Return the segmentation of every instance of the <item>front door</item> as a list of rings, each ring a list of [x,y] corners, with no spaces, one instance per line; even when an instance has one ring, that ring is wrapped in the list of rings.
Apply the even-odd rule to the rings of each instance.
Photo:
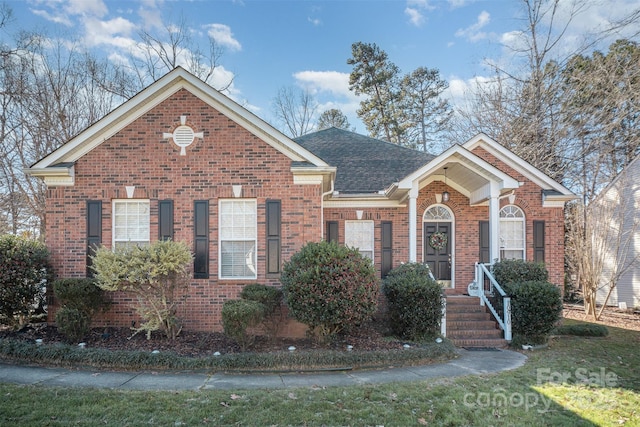
[[[437,280],[445,287],[451,287],[452,283],[452,250],[452,240],[451,238],[452,222],[424,222],[424,260],[431,270]]]

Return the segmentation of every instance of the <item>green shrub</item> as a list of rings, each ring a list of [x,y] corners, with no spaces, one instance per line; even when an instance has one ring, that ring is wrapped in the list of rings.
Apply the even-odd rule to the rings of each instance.
[[[392,331],[397,335],[406,339],[416,340],[439,334],[442,314],[442,299],[443,291],[441,285],[429,276],[429,269],[425,265],[417,263],[407,263],[390,271],[383,283],[383,291],[388,301],[389,318]]]
[[[554,329],[556,323],[560,320],[562,311],[562,302],[560,290],[554,285],[545,281],[530,281],[519,283],[510,283],[507,287],[506,292],[511,295],[512,329],[514,336],[519,335],[526,340],[530,340],[530,344],[537,344],[545,341],[550,332]]]
[[[283,292],[281,289],[266,285],[258,284],[250,284],[244,287],[240,295],[242,299],[259,302],[264,305],[264,317],[262,324],[264,330],[269,337],[273,339],[277,336],[284,319],[282,308],[283,296]]]
[[[56,323],[61,332],[70,340],[76,342],[80,340],[88,333],[93,316],[99,311],[103,311],[108,308],[109,302],[106,298],[103,290],[98,287],[93,279],[85,278],[67,278],[54,281],[53,286],[55,298],[61,306],[56,313]]]
[[[241,346],[243,351],[253,342],[254,336],[248,333],[247,329],[259,325],[263,320],[265,313],[265,307],[261,302],[246,300],[228,300],[224,302],[222,312],[222,321],[225,334],[235,339]]]
[[[119,291],[131,294],[135,297],[134,307],[144,321],[139,328],[135,328],[136,333],[145,330],[149,339],[151,332],[157,330],[163,331],[168,338],[175,339],[181,330],[181,323],[177,313],[180,297],[185,296],[188,285],[188,268],[193,258],[189,247],[183,243],[171,241],[156,241],[150,245],[142,247],[136,246],[114,250],[104,247],[98,248],[93,258],[92,267],[96,273],[95,277],[97,285],[102,289],[108,291]]]
[[[10,325],[14,327],[24,324],[30,315],[37,307],[39,302],[43,297],[46,284],[50,274],[48,260],[48,250],[42,243],[12,235],[0,236],[0,322]]]
[[[368,320],[376,312],[379,284],[375,270],[370,259],[363,257],[358,250],[323,241],[319,243],[308,243],[285,263],[281,277],[285,300],[292,317],[309,326],[311,333],[322,341],[326,341],[339,332]]]
[[[90,324],[91,320],[89,315],[84,311],[74,307],[64,306],[56,311],[55,319],[59,330],[71,341],[76,343],[81,341],[88,333],[90,329]]]
[[[86,313],[91,317],[99,311],[103,311],[108,307],[109,303],[104,291],[98,287],[94,279],[86,278],[67,278],[54,281],[53,286],[55,298],[59,305],[77,309]]]
[[[588,336],[593,337],[604,337],[608,335],[608,329],[606,326],[597,324],[589,323],[579,323],[581,324],[562,325],[555,328],[554,333],[558,335]]]
[[[492,267],[492,272],[496,280],[502,288],[510,283],[532,281],[548,281],[548,272],[543,263],[527,262],[529,261],[515,260],[503,260],[495,263]]]

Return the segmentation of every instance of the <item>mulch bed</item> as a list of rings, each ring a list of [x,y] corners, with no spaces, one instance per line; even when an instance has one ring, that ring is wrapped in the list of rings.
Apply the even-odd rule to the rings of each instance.
[[[599,321],[594,321],[592,316],[585,314],[583,305],[575,304],[565,304],[563,312],[563,317],[565,318],[589,322],[614,327],[638,331],[640,331],[640,313],[636,312],[633,310],[623,310],[613,307],[606,307]]]
[[[100,348],[112,350],[145,351],[150,351],[158,350],[162,352],[169,351],[183,356],[194,357],[210,356],[217,351],[224,354],[241,352],[241,348],[234,340],[219,332],[198,332],[182,331],[176,340],[171,340],[156,332],[152,334],[151,339],[147,340],[145,332],[139,333],[132,337],[134,332],[128,328],[116,328],[93,328],[89,335],[83,340],[88,348]],[[248,351],[255,352],[266,352],[287,350],[289,346],[295,346],[297,350],[328,349],[345,349],[347,345],[352,345],[355,350],[365,351],[398,349],[402,348],[403,342],[387,338],[372,324],[361,327],[356,332],[348,336],[340,336],[330,344],[322,346],[309,339],[278,338],[271,340],[266,337],[259,336]],[[61,334],[55,326],[43,324],[30,324],[18,331],[14,331],[6,329],[0,331],[0,339],[9,338],[33,342],[37,339],[42,339],[44,344],[62,343],[69,344],[68,340]]]

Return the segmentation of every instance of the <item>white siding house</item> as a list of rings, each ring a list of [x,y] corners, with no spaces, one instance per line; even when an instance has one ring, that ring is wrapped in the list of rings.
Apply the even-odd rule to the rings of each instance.
[[[604,249],[603,272],[599,289],[597,295],[597,303],[601,306],[605,301],[611,287],[607,283],[611,277],[619,276],[606,303],[607,305],[631,308],[640,307],[640,156],[634,159],[602,192],[593,203],[599,205],[597,209],[591,211],[600,217],[592,221],[595,225],[593,232],[594,242],[601,244]]]

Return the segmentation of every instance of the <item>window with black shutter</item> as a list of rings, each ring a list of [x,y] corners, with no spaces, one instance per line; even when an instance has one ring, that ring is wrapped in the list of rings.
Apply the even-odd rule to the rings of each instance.
[[[534,255],[534,262],[545,262],[545,221],[533,221],[533,237],[534,245],[533,243]]]
[[[479,263],[490,263],[490,230],[488,221],[479,221]]]
[[[266,273],[269,275],[276,275],[280,273],[281,259],[281,200],[266,200],[266,207]]]
[[[194,259],[194,278],[209,278],[209,201],[194,201],[194,250],[195,254]]]
[[[158,207],[158,211],[159,219],[158,217],[159,236],[159,240],[174,240],[174,207],[173,200],[160,200]]]
[[[383,221],[381,224],[381,242],[382,246],[381,251],[382,255],[381,264],[381,275],[383,279],[392,268],[393,264],[392,253],[393,248],[392,245],[392,222],[388,221]]]
[[[97,248],[101,243],[102,233],[102,201],[91,200],[87,201],[86,240],[87,245],[86,250],[86,277],[93,277],[94,273],[92,269],[91,270],[92,261],[91,257],[94,255]]]
[[[329,242],[334,242],[337,244],[339,241],[339,231],[338,222],[336,221],[327,221],[326,224],[326,240]]]

